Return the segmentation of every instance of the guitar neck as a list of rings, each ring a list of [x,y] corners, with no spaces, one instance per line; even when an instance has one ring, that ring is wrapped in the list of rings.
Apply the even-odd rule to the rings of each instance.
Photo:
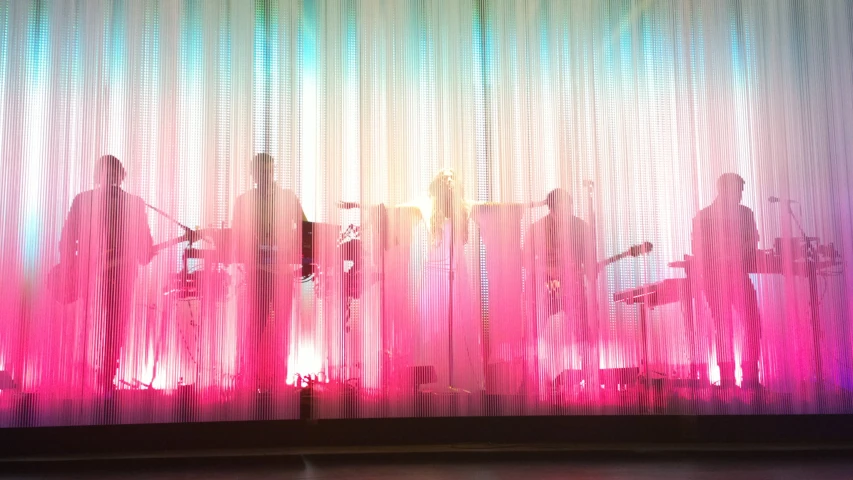
[[[178,244],[186,240],[185,236],[181,236],[153,245],[152,248],[152,257],[158,254],[162,250]],[[114,258],[110,260],[107,260],[103,270],[108,270],[125,263],[137,261],[121,258]]]
[[[650,242],[646,242],[634,246],[623,252],[608,258],[598,263],[599,269],[625,258],[631,256],[635,257],[649,253],[653,247]]]
[[[178,244],[186,240],[185,236],[181,236],[157,244],[152,247],[153,251],[155,254],[162,250]]]
[[[604,267],[609,265],[629,256],[630,256],[630,251],[626,251],[619,254],[609,257],[606,259],[599,262],[599,267]]]

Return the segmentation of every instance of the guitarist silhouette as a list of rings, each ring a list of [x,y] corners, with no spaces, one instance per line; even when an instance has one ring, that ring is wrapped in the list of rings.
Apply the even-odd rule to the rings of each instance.
[[[573,202],[569,193],[561,188],[550,191],[546,198],[549,214],[532,224],[525,238],[524,250],[528,274],[531,278],[535,297],[537,331],[552,315],[561,311],[565,312],[570,330],[565,333],[569,342],[573,333],[576,346],[580,351],[582,375],[584,379],[591,378],[592,369],[596,368],[588,315],[588,304],[586,294],[588,282],[586,278],[587,266],[594,264],[596,260],[592,258],[587,247],[591,241],[591,232],[587,223],[572,213]]]
[[[148,264],[158,249],[154,246],[145,211],[145,203],[141,198],[130,194],[120,188],[126,174],[123,164],[114,155],[104,155],[96,161],[94,174],[95,188],[78,194],[74,199],[63,227],[60,242],[60,263],[50,275],[54,294],[62,304],[78,300],[85,302],[86,312],[92,312],[93,330],[100,335],[100,361],[97,383],[102,393],[107,395],[114,389],[114,379],[130,313],[131,299],[139,265]],[[187,237],[180,237],[167,244],[173,244]]]
[[[529,281],[528,288],[535,305],[534,312],[536,332],[554,315],[564,312],[570,330],[564,333],[568,341],[573,332],[575,343],[580,351],[582,377],[588,386],[598,366],[595,357],[595,339],[591,333],[589,305],[586,290],[595,284],[595,276],[606,266],[626,257],[634,257],[650,252],[654,246],[648,242],[633,246],[625,252],[597,262],[592,244],[593,236],[589,224],[572,213],[573,205],[572,197],[564,189],[556,188],[548,194],[545,202],[549,209],[549,214],[532,224],[525,238],[524,255]]]

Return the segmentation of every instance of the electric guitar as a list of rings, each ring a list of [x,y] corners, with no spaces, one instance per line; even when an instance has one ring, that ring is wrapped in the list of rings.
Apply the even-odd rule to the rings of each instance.
[[[545,303],[545,312],[550,316],[560,312],[564,308],[562,290],[564,288],[562,274],[557,267],[548,267],[546,274],[545,287],[547,295]],[[598,262],[596,266],[596,274],[607,266],[627,257],[636,257],[652,252],[653,246],[649,241],[644,243],[632,246],[623,252]]]
[[[78,263],[75,258],[65,263],[60,262],[51,269],[47,277],[47,286],[53,297],[59,304],[69,304],[79,299],[85,282],[78,278]],[[152,257],[162,250],[185,241],[195,242],[201,236],[203,231],[199,230],[193,231],[191,230],[180,236],[157,244],[152,247]],[[128,261],[112,257],[112,249],[104,252],[98,265],[97,270],[104,273]]]

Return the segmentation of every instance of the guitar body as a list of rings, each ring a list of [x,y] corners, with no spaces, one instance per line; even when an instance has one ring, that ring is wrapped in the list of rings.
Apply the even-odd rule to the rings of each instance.
[[[47,285],[48,289],[55,301],[64,305],[70,304],[79,299],[81,291],[80,282],[77,281],[77,272],[76,263],[60,263],[53,267],[48,274],[47,279]]]
[[[551,316],[571,308],[573,303],[579,301],[585,301],[584,275],[580,272],[572,273],[560,272],[557,268],[548,268],[545,277],[545,290],[543,310],[547,317]]]
[[[564,280],[561,275],[549,271],[545,280],[545,298],[544,311],[547,318],[564,310]]]
[[[47,278],[47,288],[56,302],[65,305],[72,303],[79,299],[85,282],[79,276],[79,270],[77,260],[68,262],[61,262],[53,267],[49,272]],[[112,251],[104,252],[100,263],[101,267],[100,274],[106,274],[115,269],[124,268],[129,265],[126,260],[118,259],[108,260]],[[183,241],[195,240],[201,232],[191,232],[153,246],[152,251],[152,256],[160,251]]]

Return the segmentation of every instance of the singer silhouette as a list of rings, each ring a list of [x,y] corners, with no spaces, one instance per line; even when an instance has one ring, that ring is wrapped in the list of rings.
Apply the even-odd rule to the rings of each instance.
[[[698,262],[698,270],[715,326],[716,355],[720,371],[720,387],[733,389],[736,385],[735,354],[733,344],[733,311],[737,311],[744,322],[744,337],[741,352],[744,388],[755,389],[759,387],[758,365],[760,358],[760,319],[756,292],[748,273],[755,260],[759,238],[753,211],[741,204],[745,182],[741,176],[733,173],[726,173],[719,177],[717,184],[718,195],[713,203],[699,212],[693,220],[692,243],[693,253]]]

